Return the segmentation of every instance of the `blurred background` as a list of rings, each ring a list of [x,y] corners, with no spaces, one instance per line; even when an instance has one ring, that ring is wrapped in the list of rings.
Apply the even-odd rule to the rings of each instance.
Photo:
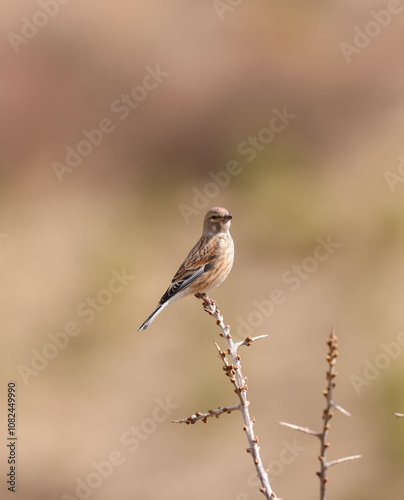
[[[6,397],[8,381],[17,381],[18,439],[17,498],[35,500],[95,498],[252,500],[261,497],[238,413],[190,426],[173,425],[172,420],[237,401],[214,349],[219,331],[196,299],[188,298],[169,306],[144,333],[135,331],[155,306],[181,262],[200,235],[204,213],[212,206],[225,206],[234,217],[232,231],[236,247],[236,263],[227,281],[213,293],[236,338],[267,333],[270,337],[241,352],[263,458],[279,498],[318,499],[318,441],[277,425],[280,420],[320,430],[324,400],[326,339],[334,326],[340,344],[336,400],[354,416],[336,415],[331,424],[329,459],[361,453],[364,458],[329,470],[329,498],[365,500],[401,497],[404,486],[404,421],[395,419],[393,412],[404,412],[403,335],[404,170],[403,147],[404,90],[403,43],[404,8],[398,1],[288,0],[281,2],[183,1],[66,2],[28,1],[1,5],[0,90],[0,242],[2,323],[0,376],[1,496],[7,495]]]

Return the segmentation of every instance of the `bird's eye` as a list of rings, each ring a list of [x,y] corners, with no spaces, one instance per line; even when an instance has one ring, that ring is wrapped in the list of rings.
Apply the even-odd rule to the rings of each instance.
[[[214,216],[211,216],[211,219],[212,221],[220,219],[218,218],[220,217],[216,215],[212,215]]]

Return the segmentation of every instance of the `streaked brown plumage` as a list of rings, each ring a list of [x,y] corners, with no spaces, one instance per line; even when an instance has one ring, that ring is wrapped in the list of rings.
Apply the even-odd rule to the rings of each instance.
[[[138,331],[146,329],[158,314],[170,303],[181,298],[192,294],[205,293],[220,285],[227,277],[232,267],[234,258],[234,246],[230,231],[232,217],[226,209],[219,207],[214,207],[207,212],[204,219],[202,236],[191,250],[174,276],[170,285],[153,312],[138,329]]]

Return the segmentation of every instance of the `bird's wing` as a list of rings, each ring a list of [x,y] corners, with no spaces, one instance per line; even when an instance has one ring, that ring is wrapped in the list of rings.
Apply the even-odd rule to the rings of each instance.
[[[202,274],[210,269],[212,265],[211,263],[207,263],[207,264],[198,268],[188,270],[188,274],[184,276],[181,280],[177,281],[170,286],[160,300],[159,305],[163,304],[180,292],[185,289],[200,277]]]
[[[214,261],[217,257],[217,238],[202,236],[189,253],[180,267],[177,271],[172,280],[172,285],[186,278],[192,272]]]
[[[176,273],[172,280],[172,283],[160,300],[159,304],[162,304],[166,302],[174,296],[186,288],[200,277],[204,273],[212,268],[216,255],[216,246],[212,238],[202,237],[192,249]]]

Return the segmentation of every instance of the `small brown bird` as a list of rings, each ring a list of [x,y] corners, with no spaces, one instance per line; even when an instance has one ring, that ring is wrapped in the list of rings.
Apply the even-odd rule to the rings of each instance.
[[[232,267],[234,259],[234,244],[230,233],[231,219],[233,218],[225,208],[215,207],[207,212],[204,219],[202,236],[189,253],[173,278],[171,284],[161,298],[156,308],[136,331],[145,330],[159,313],[170,303],[192,294],[203,294],[219,286],[227,277]]]

